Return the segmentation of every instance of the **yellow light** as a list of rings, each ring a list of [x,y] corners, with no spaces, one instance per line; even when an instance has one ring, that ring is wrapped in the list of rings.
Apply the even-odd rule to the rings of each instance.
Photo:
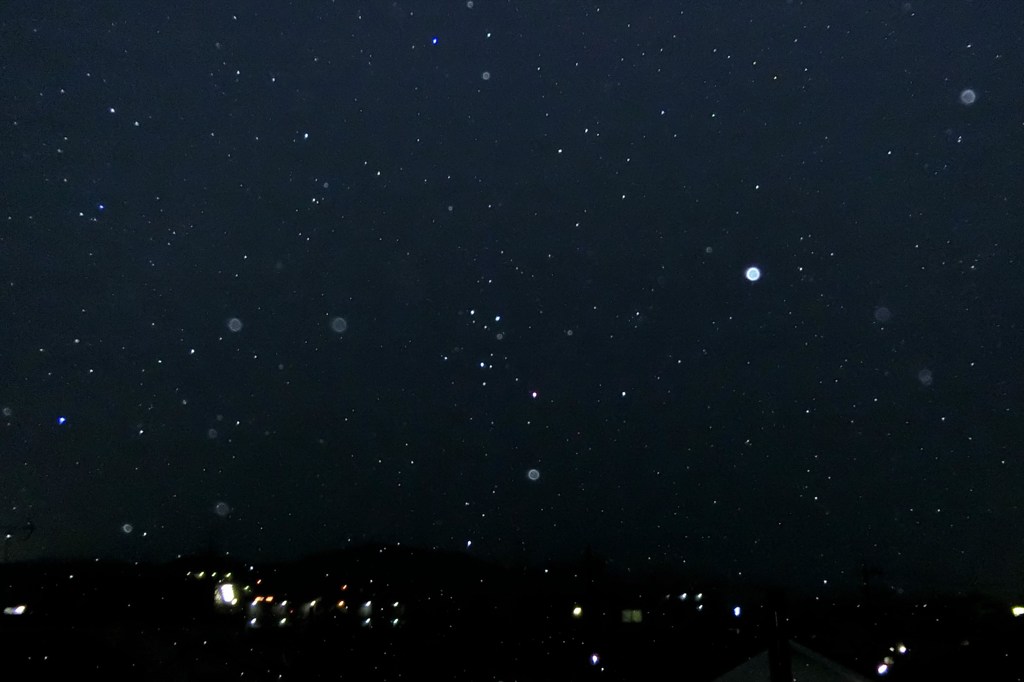
[[[572,615],[576,618],[580,618],[582,614],[582,609],[580,606],[576,606],[573,608]]]
[[[1012,606],[1011,612],[1014,617],[1019,617],[1024,616],[1024,606]]]

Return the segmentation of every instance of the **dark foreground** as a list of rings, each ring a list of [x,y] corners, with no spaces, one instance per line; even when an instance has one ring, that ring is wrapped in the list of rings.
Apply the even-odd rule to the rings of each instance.
[[[1024,679],[1024,618],[1014,618],[1009,605],[976,596],[899,598],[870,592],[822,601],[743,586],[725,586],[690,579],[627,581],[610,576],[597,561],[527,571],[502,568],[457,555],[374,546],[295,564],[259,567],[215,557],[194,557],[159,566],[91,563],[0,566],[0,650],[3,679],[58,675],[84,679],[195,680],[644,680],[659,679],[716,680],[768,648],[776,655],[757,659],[747,668],[765,667],[755,679],[767,679],[771,665],[779,673],[796,672],[801,680],[820,679],[812,669],[791,670],[794,666],[819,665],[872,679]]]

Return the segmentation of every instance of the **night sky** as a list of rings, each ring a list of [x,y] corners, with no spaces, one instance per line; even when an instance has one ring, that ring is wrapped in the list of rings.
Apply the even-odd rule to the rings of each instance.
[[[212,548],[255,560],[280,560],[373,541],[432,547],[527,565],[580,556],[588,546],[622,571],[710,570],[726,578],[767,578],[810,587],[855,584],[868,566],[892,586],[1020,591],[1024,580],[1024,80],[1024,4],[1012,1],[934,3],[538,1],[52,3],[14,0],[0,7],[0,219],[0,524],[36,526],[10,543],[10,560],[98,557],[154,561]]]

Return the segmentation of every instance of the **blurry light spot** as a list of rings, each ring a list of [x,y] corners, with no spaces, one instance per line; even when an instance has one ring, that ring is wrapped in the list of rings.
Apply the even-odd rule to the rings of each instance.
[[[931,369],[924,368],[919,371],[917,376],[919,380],[922,385],[928,387],[933,384],[933,375]]]
[[[740,617],[741,613],[741,608],[740,606],[736,606],[733,610],[733,615],[736,617]]]
[[[331,329],[335,332],[340,334],[345,332],[348,326],[347,321],[342,317],[336,317],[331,320],[330,325]]]
[[[889,670],[889,666],[884,663],[878,664],[877,671],[878,675],[882,676],[887,674]]]
[[[232,510],[230,506],[226,502],[220,501],[215,504],[214,509],[215,514],[221,517],[226,517],[230,514]]]
[[[746,269],[745,274],[746,279],[751,282],[757,282],[761,277],[761,270],[756,266],[751,266]]]
[[[232,332],[238,332],[242,329],[243,325],[242,321],[236,317],[232,317],[227,321],[227,325],[228,329]]]
[[[885,323],[891,320],[892,314],[888,308],[884,306],[880,306],[874,309],[874,318],[877,322],[881,323]]]
[[[484,71],[481,76],[482,79],[486,81],[491,79],[491,75],[489,71]]]
[[[134,529],[133,525],[129,523],[124,523],[121,527],[122,532],[125,534],[131,534]]]
[[[961,103],[967,106],[974,104],[977,100],[977,94],[972,88],[967,88],[960,93],[959,99]]]
[[[540,473],[538,469],[532,468],[528,470],[527,475],[528,479],[532,481],[537,481],[540,477]]]

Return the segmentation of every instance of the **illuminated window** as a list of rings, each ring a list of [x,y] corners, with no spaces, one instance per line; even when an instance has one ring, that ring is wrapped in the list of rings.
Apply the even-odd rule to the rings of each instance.
[[[622,612],[622,623],[641,623],[643,619],[642,609],[624,609]]]

